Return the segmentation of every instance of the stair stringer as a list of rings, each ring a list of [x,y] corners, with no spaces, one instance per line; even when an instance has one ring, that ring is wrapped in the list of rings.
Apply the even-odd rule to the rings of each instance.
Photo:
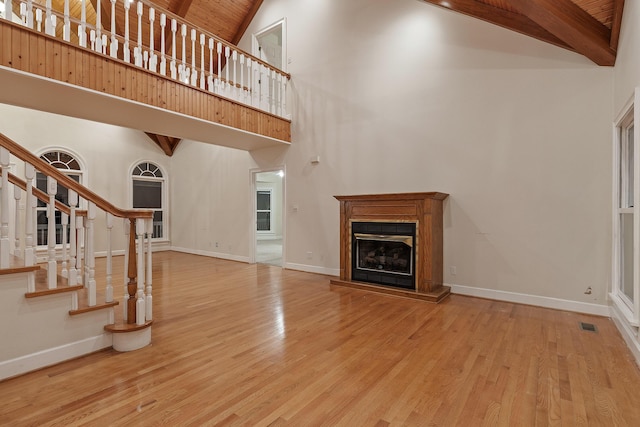
[[[113,308],[86,313],[78,316],[70,316],[69,311],[72,307],[72,293],[68,292],[34,298],[25,298],[28,276],[34,271],[0,275],[0,322],[3,326],[0,330],[0,380],[8,378],[110,347],[114,344],[112,334],[104,330],[104,326],[113,322]]]

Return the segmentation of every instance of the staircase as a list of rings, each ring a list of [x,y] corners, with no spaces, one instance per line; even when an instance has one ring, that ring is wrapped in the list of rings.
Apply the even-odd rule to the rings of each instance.
[[[132,351],[151,343],[152,305],[152,268],[151,259],[152,211],[120,209],[60,172],[4,135],[0,134],[0,165],[1,169],[0,208],[0,321],[4,326],[0,333],[0,380],[111,346],[117,351]],[[47,241],[38,242],[36,222],[37,203],[47,208]],[[125,237],[124,257],[114,257],[113,235],[119,231]],[[69,190],[69,205],[55,200],[59,184]],[[47,180],[47,191],[43,192],[33,186],[36,175]],[[104,268],[96,269],[96,250],[105,254]],[[113,294],[123,295],[121,304]],[[114,259],[121,263],[114,270]],[[44,255],[41,263],[38,251]]]

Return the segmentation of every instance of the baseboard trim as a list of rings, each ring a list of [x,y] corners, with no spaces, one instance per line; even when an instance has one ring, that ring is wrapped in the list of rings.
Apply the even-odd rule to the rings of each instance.
[[[285,263],[283,268],[287,269],[300,271],[319,274],[333,276],[339,276],[339,269],[333,269],[325,267],[316,266],[308,265],[293,263]]]
[[[199,250],[179,247],[171,246],[171,250],[173,251],[191,254],[211,257],[240,262],[249,263],[249,257],[228,254],[208,251]]]
[[[1,362],[0,363],[0,381],[65,361],[92,353],[112,346],[112,336],[108,332],[104,334],[38,352]]]
[[[610,310],[608,305],[600,305],[560,299],[519,293],[480,288],[451,284],[445,284],[451,287],[451,293],[509,302],[524,304],[542,307],[582,313],[608,317],[610,317]]]

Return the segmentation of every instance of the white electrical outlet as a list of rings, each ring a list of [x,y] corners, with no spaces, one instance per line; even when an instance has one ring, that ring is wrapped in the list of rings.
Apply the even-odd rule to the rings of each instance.
[[[450,274],[452,275],[456,275],[457,273],[457,267],[455,266],[450,266]]]

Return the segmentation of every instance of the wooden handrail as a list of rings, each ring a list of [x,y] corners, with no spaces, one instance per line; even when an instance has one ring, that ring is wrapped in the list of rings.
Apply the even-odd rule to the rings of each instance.
[[[132,219],[140,218],[149,219],[153,217],[153,211],[149,210],[135,209],[131,209],[127,210],[118,208],[108,201],[92,191],[81,185],[49,164],[45,162],[20,145],[15,142],[0,132],[0,145],[7,149],[12,154],[18,158],[36,167],[36,169],[53,178],[67,188],[72,190],[85,199],[92,202],[101,209],[117,217]]]
[[[10,172],[8,175],[9,181],[13,184],[17,186],[26,192],[27,187],[25,181]],[[49,202],[49,198],[47,194],[41,190],[35,187],[32,187],[32,193],[42,202],[48,204]],[[55,202],[55,208],[59,211],[71,216],[71,210],[69,206],[57,200]],[[86,216],[86,210],[76,209],[76,216]],[[0,166],[0,172],[3,170]]]

